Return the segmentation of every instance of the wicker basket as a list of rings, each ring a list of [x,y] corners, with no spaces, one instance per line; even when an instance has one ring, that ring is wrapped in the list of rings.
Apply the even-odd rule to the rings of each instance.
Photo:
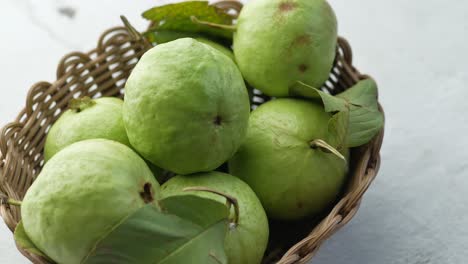
[[[10,206],[5,202],[10,198],[21,201],[43,166],[43,149],[46,134],[49,128],[66,109],[70,99],[85,96],[96,97],[107,96],[123,97],[124,84],[131,71],[142,55],[150,46],[135,31],[125,27],[118,27],[106,31],[99,40],[96,48],[87,53],[75,52],[65,56],[58,65],[56,81],[52,83],[42,82],[35,84],[30,90],[26,99],[26,106],[19,114],[15,121],[0,129],[0,214],[9,228],[13,231],[21,218],[19,208]],[[363,195],[377,174],[380,163],[380,150],[383,138],[383,129],[369,144],[352,150],[349,180],[341,198],[327,213],[318,219],[302,221],[297,223],[279,223],[271,222],[271,240],[264,263],[307,263],[314,255],[321,244],[341,227],[350,221],[357,211]],[[338,93],[352,86],[361,79],[368,78],[353,67],[351,49],[346,39],[340,38],[335,64],[330,77],[323,88],[334,94]],[[221,8],[232,9],[238,12],[243,6],[235,1],[224,1],[216,4]],[[22,254],[35,263],[48,263],[44,259],[26,252],[18,247]],[[252,104],[257,105],[270,99],[256,92]]]

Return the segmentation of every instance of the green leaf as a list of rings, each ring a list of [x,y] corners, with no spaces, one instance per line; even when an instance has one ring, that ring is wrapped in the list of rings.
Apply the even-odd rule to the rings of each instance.
[[[349,112],[337,117],[340,120],[331,120],[329,127],[330,133],[334,128],[341,131],[332,134],[332,140],[338,142],[347,141],[347,147],[357,147],[367,143],[382,129],[384,122],[383,114],[378,110],[377,91],[377,84],[371,79],[367,79],[359,82],[354,86],[344,92],[337,95],[333,96],[318,89],[301,82],[299,82],[290,89],[290,95],[313,99],[320,99],[325,107],[325,111],[333,113],[336,112]],[[344,126],[343,120],[347,114],[348,118],[348,125]],[[346,138],[342,133],[346,130]]]
[[[233,34],[232,30],[218,28],[193,22],[191,17],[196,17],[197,19],[205,22],[230,26],[233,25],[233,17],[228,14],[222,9],[215,6],[211,5],[206,1],[189,1],[180,3],[164,5],[164,6],[155,7],[143,13],[143,17],[151,21],[153,25],[149,31],[149,32],[165,30],[182,32],[199,33],[214,37],[219,37],[232,40]]]
[[[349,124],[349,111],[341,111],[332,116],[328,124],[328,128],[329,138],[328,142],[333,146],[339,151],[346,147],[347,147]]]
[[[338,94],[336,97],[345,99],[350,105],[350,116],[348,138],[348,147],[355,147],[363,145],[369,142],[382,128],[384,124],[384,119],[383,114],[378,110],[377,91],[377,85],[374,80],[370,79],[359,81],[356,85],[342,93]]]
[[[357,147],[366,144],[375,137],[382,128],[384,123],[384,118],[382,113],[377,110],[374,110],[369,108],[358,106],[351,106],[348,137],[348,147]]]
[[[35,255],[40,256],[52,262],[48,256],[47,256],[38,249],[30,239],[28,235],[26,233],[24,229],[24,226],[21,220],[16,227],[16,228],[14,232],[14,238],[18,246],[27,252],[28,252]]]
[[[346,100],[350,103],[357,106],[361,106],[377,110],[378,109],[377,98],[377,85],[374,80],[370,79],[366,79],[359,82],[351,88],[337,95],[336,97],[342,98]]]
[[[177,39],[190,37],[188,38],[198,38],[202,36],[199,34],[187,32],[174,31],[166,30],[158,30],[156,31],[149,31],[145,33],[144,34],[144,35],[151,43],[156,44],[160,44],[169,42]]]
[[[325,112],[330,112],[345,111],[349,109],[349,106],[346,100],[334,96],[324,92],[314,87],[308,85],[302,82],[296,82],[298,83],[290,88],[289,93],[292,96],[297,96],[312,99],[321,99],[325,107]]]
[[[219,222],[195,236],[185,245],[165,258],[159,262],[155,262],[153,263],[176,264],[184,263],[215,264],[227,263],[227,258],[224,251],[224,242],[227,231],[227,227],[226,222]]]
[[[204,228],[214,220],[211,219],[227,219],[230,212],[225,204],[205,198],[201,198],[197,196],[191,195],[182,195],[180,196],[174,196],[166,198],[160,201],[160,203],[163,208],[163,210],[175,215],[183,219],[187,219],[196,224]],[[200,210],[201,207],[204,210]]]
[[[185,195],[171,197],[160,201],[163,212],[151,205],[145,206],[127,218],[106,237],[99,242],[84,263],[102,264],[111,262],[116,264],[145,263],[159,263],[170,264],[175,263],[210,263],[214,264],[227,263],[224,247],[224,241],[227,230],[229,211],[226,205],[213,200],[191,195]]]

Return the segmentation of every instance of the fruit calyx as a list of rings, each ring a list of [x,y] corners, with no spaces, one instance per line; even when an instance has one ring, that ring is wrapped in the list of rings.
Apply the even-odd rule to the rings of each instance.
[[[154,200],[154,196],[152,191],[152,187],[151,183],[145,183],[143,187],[143,191],[141,193],[140,191],[140,196],[146,204],[152,203]]]
[[[214,23],[201,20],[200,20],[195,16],[191,16],[190,18],[192,22],[196,24],[208,26],[214,28],[222,29],[231,31],[235,31],[237,30],[237,26],[235,25],[227,25]]]
[[[97,103],[92,99],[89,97],[84,97],[82,98],[76,99],[72,99],[70,102],[69,108],[74,111],[78,113],[83,111],[86,109],[91,107]]]
[[[222,120],[223,121],[221,116],[217,115],[213,120],[213,123],[218,126],[220,126],[222,124]]]
[[[235,228],[238,226],[239,220],[239,205],[237,199],[234,197],[219,191],[211,189],[211,188],[196,186],[197,187],[192,187],[184,188],[183,191],[185,192],[194,191],[198,191],[207,192],[219,195],[227,199],[226,206],[230,209],[232,205],[234,208],[234,218],[231,223],[230,228]]]
[[[313,149],[320,149],[325,152],[331,153],[333,154],[344,161],[345,162],[347,162],[345,157],[336,149],[330,145],[325,141],[321,139],[316,139],[310,142],[310,147]]]

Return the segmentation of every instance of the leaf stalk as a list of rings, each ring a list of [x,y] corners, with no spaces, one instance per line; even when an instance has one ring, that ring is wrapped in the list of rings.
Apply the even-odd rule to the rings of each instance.
[[[321,139],[316,139],[311,142],[310,143],[311,148],[316,149],[314,148],[319,148],[324,151],[327,152],[334,154],[336,156],[341,159],[345,162],[347,162],[345,157],[336,149],[330,145],[325,141]]]
[[[207,192],[219,195],[227,199],[227,207],[229,208],[234,207],[234,214],[235,212],[234,218],[232,222],[233,225],[234,223],[234,227],[237,227],[239,222],[239,213],[240,215],[239,209],[239,205],[238,200],[234,197],[222,192],[205,187],[201,187],[197,186],[198,187],[191,187],[185,188],[182,190],[186,192],[191,191],[198,191]]]
[[[196,24],[208,26],[214,28],[222,29],[231,31],[235,31],[237,30],[237,26],[235,25],[226,25],[209,22],[200,20],[195,16],[191,16],[191,21]]]

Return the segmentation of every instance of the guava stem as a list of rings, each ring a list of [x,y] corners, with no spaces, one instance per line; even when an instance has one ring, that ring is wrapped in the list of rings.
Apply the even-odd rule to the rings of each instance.
[[[140,33],[134,28],[125,16],[121,15],[120,17],[124,25],[129,32],[129,33],[134,39],[135,40],[140,40],[142,37]]]
[[[86,97],[81,98],[77,99],[73,99],[70,101],[69,108],[74,111],[79,112],[83,111],[88,108],[89,108],[97,103],[92,99],[91,98],[86,96]]]
[[[234,213],[235,213],[233,222],[232,223],[236,226],[238,225],[239,221],[239,214],[240,214],[239,210],[239,206],[238,202],[236,198],[225,193],[205,187],[201,187],[197,186],[198,187],[192,187],[184,188],[183,190],[184,192],[193,191],[200,191],[212,193],[222,196],[227,199],[227,205],[229,209],[233,204],[234,208]]]
[[[152,45],[148,40],[147,38],[146,38],[137,30],[133,26],[125,16],[121,15],[120,17],[125,27],[135,42],[136,41],[143,41],[144,44],[148,49],[152,47]]]
[[[19,201],[9,198],[5,195],[1,194],[0,199],[0,204],[6,204],[14,206],[20,206],[23,204],[21,203],[23,202]]]
[[[345,157],[337,150],[322,139],[317,139],[310,142],[310,146],[313,148],[320,148],[323,150],[325,150],[333,154],[344,161],[345,162],[347,162]]]
[[[204,25],[215,28],[228,30],[232,31],[236,31],[237,30],[237,26],[235,25],[226,25],[209,22],[200,20],[195,16],[191,16],[191,20],[192,22],[197,24]]]
[[[7,203],[10,205],[16,206],[20,206],[23,204],[21,203],[23,202],[12,199],[8,199]]]

